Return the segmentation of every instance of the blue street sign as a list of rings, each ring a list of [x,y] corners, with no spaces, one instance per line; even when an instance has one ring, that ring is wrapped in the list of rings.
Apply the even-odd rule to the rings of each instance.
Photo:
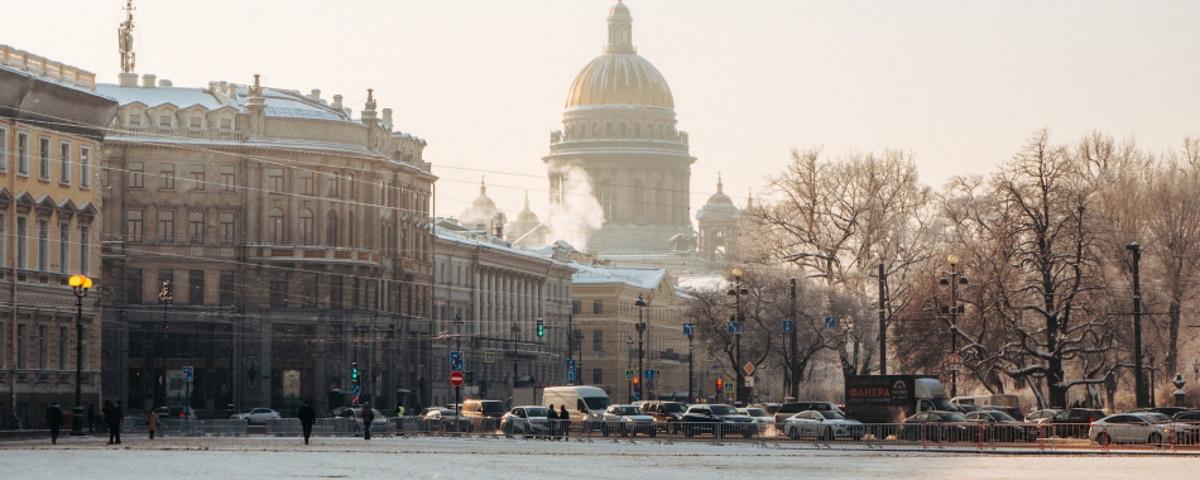
[[[449,351],[449,362],[451,371],[464,371],[464,363],[462,353],[461,351]]]
[[[795,324],[794,320],[787,319],[783,321],[783,330],[786,334],[786,332],[793,332]]]
[[[567,370],[567,380],[573,382],[575,379],[576,374],[575,373],[575,368],[572,367]]]
[[[684,323],[683,326],[683,333],[685,336],[692,337],[694,334],[694,323]]]
[[[625,372],[626,382],[631,381],[634,376],[634,374],[635,370],[631,369],[627,369]]]
[[[646,371],[645,369],[645,378],[651,380],[655,379],[655,371],[651,369],[647,369]]]
[[[360,394],[361,390],[360,385],[358,384],[353,384],[351,387],[351,392],[354,396],[358,396]]]
[[[727,332],[731,335],[740,334],[740,322],[736,321],[732,321],[728,323]]]
[[[825,319],[825,324],[828,329],[833,329],[837,327],[838,323],[837,317],[832,316],[827,316]]]
[[[194,371],[193,367],[189,366],[183,366],[182,369],[182,375],[185,383],[189,383],[193,382],[194,378]]]
[[[567,368],[568,370],[572,370],[576,369],[576,363],[574,359],[568,359],[567,362]]]

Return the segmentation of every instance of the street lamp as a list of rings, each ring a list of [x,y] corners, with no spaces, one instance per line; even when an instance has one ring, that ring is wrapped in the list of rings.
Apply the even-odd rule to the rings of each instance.
[[[173,292],[173,288],[170,280],[163,280],[161,286],[158,296],[159,302],[162,307],[162,317],[161,340],[158,345],[165,345],[167,338],[166,330],[167,328],[167,307],[172,304],[174,299]],[[159,354],[159,359],[161,368],[156,372],[155,379],[155,407],[159,406],[164,402],[165,394],[165,354]],[[156,346],[156,351],[160,348]]]
[[[642,294],[639,293],[638,297],[634,304],[638,309],[638,313],[639,319],[636,328],[638,335],[638,370],[636,374],[638,380],[638,400],[645,400],[643,370],[644,349],[643,336],[646,329],[646,324],[644,318],[644,311],[647,304],[644,299]]]
[[[73,275],[68,278],[68,283],[77,298],[76,304],[77,308],[76,323],[77,336],[76,341],[76,371],[72,427],[71,436],[80,436],[84,434],[82,428],[82,419],[85,412],[81,402],[81,381],[83,361],[83,327],[82,310],[83,300],[93,285],[92,279],[83,275]]]
[[[1135,403],[1138,408],[1146,408],[1152,405],[1152,397],[1147,391],[1147,386],[1144,375],[1142,341],[1141,317],[1142,311],[1142,304],[1140,280],[1140,270],[1141,248],[1139,243],[1134,242],[1127,245],[1126,248],[1132,255],[1131,269],[1133,293],[1133,326],[1135,390]]]
[[[742,278],[744,271],[739,267],[734,267],[731,272],[733,276],[733,283],[727,293],[735,298],[735,314],[731,320],[731,324],[733,328],[733,333],[735,337],[735,357],[734,366],[736,382],[735,403],[745,401],[745,395],[744,388],[745,381],[741,367],[741,323],[743,319],[741,303],[741,296],[750,294],[748,290],[744,285]]]
[[[949,365],[951,372],[951,390],[950,394],[952,398],[957,396],[957,375],[959,367],[959,356],[957,352],[957,319],[959,314],[965,311],[964,306],[958,303],[958,287],[968,285],[968,279],[957,269],[961,259],[956,254],[949,254],[946,260],[950,267],[950,271],[938,281],[942,287],[948,287],[950,292],[950,305],[943,309],[943,313],[950,313],[951,325],[949,332],[951,337],[951,353]]]

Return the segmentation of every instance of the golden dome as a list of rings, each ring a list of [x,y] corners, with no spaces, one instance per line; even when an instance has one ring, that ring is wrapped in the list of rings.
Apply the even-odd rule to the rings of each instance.
[[[605,54],[594,59],[580,71],[571,86],[565,107],[609,105],[630,106],[643,106],[673,109],[673,97],[665,78],[651,63],[637,54],[632,42],[632,17],[628,8],[622,3],[618,3],[609,10],[608,24],[609,28],[608,43],[604,49]]]

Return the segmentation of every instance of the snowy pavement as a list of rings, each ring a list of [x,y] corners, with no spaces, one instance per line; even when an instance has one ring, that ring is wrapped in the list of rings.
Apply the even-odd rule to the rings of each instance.
[[[1009,455],[923,451],[819,450],[745,444],[714,445],[705,443],[660,444],[650,441],[612,443],[609,439],[588,443],[510,439],[378,438],[369,441],[353,438],[316,438],[307,448],[296,438],[239,438],[172,438],[149,441],[143,438],[128,438],[120,448],[107,446],[97,439],[66,438],[53,448],[45,441],[0,442],[0,477],[7,479],[45,479],[84,478],[101,480],[135,478],[168,479],[248,478],[263,479],[348,478],[508,479],[538,480],[548,478],[631,480],[642,478],[658,480],[711,478],[732,479],[811,478],[822,479],[907,478],[968,480],[1026,478],[1079,479],[1194,479],[1200,468],[1200,456],[1093,455]]]

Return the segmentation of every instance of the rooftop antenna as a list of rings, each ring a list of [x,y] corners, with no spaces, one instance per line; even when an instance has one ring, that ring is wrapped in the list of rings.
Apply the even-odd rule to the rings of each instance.
[[[119,26],[118,33],[119,47],[121,59],[121,69],[122,73],[130,73],[134,71],[135,67],[135,54],[133,50],[133,30],[134,26],[133,17],[133,0],[126,0],[126,5],[124,9],[127,15],[125,21]]]

